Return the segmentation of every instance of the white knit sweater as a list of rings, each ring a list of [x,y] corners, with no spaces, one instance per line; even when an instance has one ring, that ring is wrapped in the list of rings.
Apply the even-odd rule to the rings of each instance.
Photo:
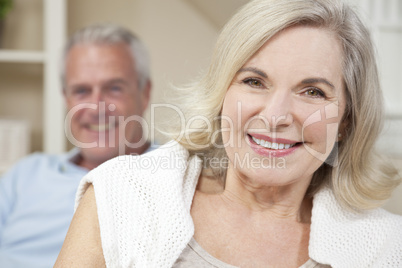
[[[194,234],[194,226],[190,213],[190,209],[196,185],[201,169],[201,160],[195,156],[189,157],[189,153],[180,145],[173,141],[143,156],[123,156],[112,159],[92,171],[82,179],[77,193],[76,208],[89,183],[94,184],[103,252],[107,267],[171,267]],[[319,263],[343,268],[352,267],[402,267],[402,217],[391,214],[382,209],[363,212],[352,212],[341,209],[330,189],[324,189],[314,196],[309,247],[309,257]]]

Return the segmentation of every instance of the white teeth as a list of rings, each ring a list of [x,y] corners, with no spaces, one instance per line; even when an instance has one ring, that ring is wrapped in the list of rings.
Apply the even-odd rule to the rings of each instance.
[[[272,149],[276,149],[274,150],[279,149],[279,144],[277,143],[272,143]]]
[[[109,130],[110,127],[109,124],[89,124],[89,126],[88,126],[90,130],[94,131],[98,131],[100,132],[104,131]]]
[[[253,141],[257,144],[269,149],[275,149],[273,150],[284,149],[288,149],[294,146],[296,144],[289,144],[277,143],[273,143],[260,139],[258,139],[254,137],[252,137]]]

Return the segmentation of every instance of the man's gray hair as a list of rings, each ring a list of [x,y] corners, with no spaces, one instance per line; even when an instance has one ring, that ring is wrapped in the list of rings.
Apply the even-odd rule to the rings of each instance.
[[[81,44],[94,44],[111,45],[120,43],[127,44],[131,52],[137,73],[138,79],[138,85],[140,89],[143,89],[150,77],[150,69],[149,56],[146,48],[139,38],[126,28],[111,24],[96,24],[84,28],[76,32],[69,40],[64,50],[61,67],[61,76],[63,84],[65,84],[66,66],[66,59],[70,50],[76,45]]]

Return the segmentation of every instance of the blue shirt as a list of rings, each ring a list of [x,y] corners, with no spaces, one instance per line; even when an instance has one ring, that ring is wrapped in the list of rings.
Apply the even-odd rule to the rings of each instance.
[[[74,164],[80,156],[78,147],[65,154],[59,155],[52,155],[37,153],[30,155],[19,162],[0,179],[0,268],[34,268],[53,267],[63,243],[74,213],[75,196],[79,183],[83,176],[87,174],[88,170]],[[154,143],[147,149],[145,153],[157,148],[158,144]]]
[[[65,155],[50,155],[36,153],[25,158],[18,163],[0,179],[0,267],[53,267],[61,248],[74,212],[75,194],[80,180],[89,171],[69,161],[74,157],[78,156],[78,150],[73,150]]]

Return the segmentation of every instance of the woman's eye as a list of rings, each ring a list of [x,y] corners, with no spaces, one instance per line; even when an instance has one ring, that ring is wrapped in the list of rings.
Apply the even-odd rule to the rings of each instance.
[[[325,97],[325,94],[320,90],[316,88],[311,88],[306,91],[305,90],[305,94],[311,97],[317,98],[321,98]]]
[[[257,79],[250,78],[243,80],[243,84],[244,83],[252,87],[261,87],[264,85]]]

